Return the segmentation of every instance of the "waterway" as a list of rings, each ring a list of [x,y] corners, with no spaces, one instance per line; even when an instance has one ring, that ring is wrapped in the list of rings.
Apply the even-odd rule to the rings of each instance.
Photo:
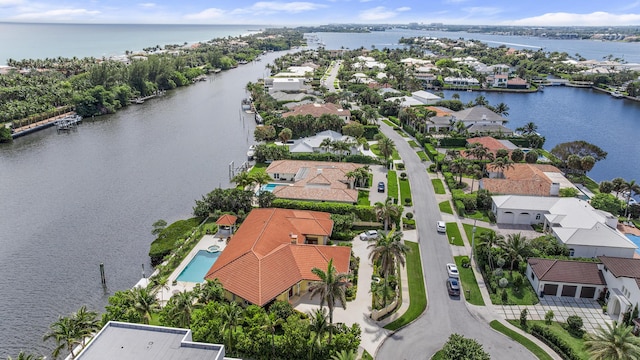
[[[279,54],[271,53],[261,61],[213,76],[210,81],[169,92],[166,96],[121,110],[117,114],[86,120],[75,133],[57,134],[54,128],[45,130],[0,147],[0,294],[0,358],[15,356],[22,349],[49,355],[52,345],[43,343],[42,336],[59,315],[67,315],[84,304],[97,311],[102,311],[109,295],[134,285],[142,275],[142,263],[150,273],[147,253],[152,240],[151,223],[161,218],[170,222],[190,216],[194,200],[217,186],[228,186],[228,164],[233,160],[237,166],[244,161],[248,145],[252,142],[253,122],[240,120],[239,108],[246,83],[265,76],[264,67]],[[510,127],[514,128],[530,121],[536,122],[547,139],[547,147],[559,142],[580,139],[594,142],[610,153],[607,160],[596,165],[592,173],[598,181],[616,176],[640,180],[633,156],[639,153],[640,111],[637,104],[582,89],[548,88],[543,94],[483,94],[493,105],[503,101],[510,106]],[[319,34],[328,48],[390,47],[402,36],[415,36],[416,32],[391,32],[364,34]],[[54,49],[73,49],[73,38],[58,36],[39,52],[22,57],[3,45],[4,55],[10,58],[72,56],[73,51],[55,53]],[[210,39],[204,35],[138,44],[140,39],[123,31],[121,48],[113,48],[110,53],[160,44]],[[614,44],[583,41],[584,45],[618,57],[624,54],[599,47]],[[21,33],[12,31],[14,41],[30,42],[37,32]],[[107,287],[100,286],[99,263],[106,266]],[[464,101],[473,100],[479,93],[459,93]],[[549,40],[562,50],[563,40]],[[588,58],[592,58],[586,50],[575,50]],[[86,56],[96,56],[92,49]]]
[[[52,128],[15,140],[13,144],[0,146],[0,179],[2,198],[0,209],[0,311],[0,358],[15,356],[22,349],[49,354],[53,343],[43,344],[42,337],[59,315],[68,315],[84,304],[102,313],[108,297],[116,291],[130,288],[141,278],[143,263],[148,276],[151,269],[147,253],[152,240],[151,225],[157,219],[172,221],[189,217],[195,200],[216,187],[229,187],[228,164],[233,160],[238,167],[245,160],[248,146],[253,142],[253,119],[240,120],[240,102],[246,95],[245,84],[263,77],[264,66],[276,57],[277,53],[269,53],[263,60],[212,76],[209,81],[174,91],[140,105],[132,105],[116,114],[87,120],[74,132],[59,134]],[[100,282],[99,263],[105,263],[107,285],[104,289]]]

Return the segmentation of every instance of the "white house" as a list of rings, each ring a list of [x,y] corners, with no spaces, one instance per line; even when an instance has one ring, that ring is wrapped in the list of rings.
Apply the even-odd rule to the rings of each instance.
[[[423,90],[419,90],[421,91],[412,92],[412,97],[416,99],[424,104],[431,105],[443,99],[441,97],[429,92]]]
[[[607,312],[614,317],[618,316],[618,321],[621,321],[626,311],[633,311],[634,307],[640,303],[640,259],[636,258],[623,258],[602,256],[598,258],[601,262],[600,267],[607,285],[608,291],[605,300],[607,303]]]
[[[325,139],[330,139],[332,142],[341,141],[352,144],[349,151],[349,154],[356,154],[360,153],[360,147],[357,143],[355,138],[330,130],[325,130],[327,131],[320,132],[313,136],[295,140],[289,147],[289,151],[292,153],[309,153],[314,152],[318,153],[331,152],[331,148],[324,149],[321,145]]]
[[[607,284],[596,262],[590,262],[534,258],[529,258],[527,262],[526,276],[535,291],[541,296],[556,296],[595,299],[599,297],[601,292],[605,289]]]
[[[634,256],[637,246],[617,229],[617,218],[609,213],[595,209],[586,201],[575,198],[540,197],[534,196],[505,195],[492,197],[492,210],[495,215],[497,224],[520,224],[524,225],[543,224],[543,231],[550,234],[554,235],[559,242],[567,246],[572,257],[595,258],[599,256],[611,256],[629,258]]]
[[[267,87],[270,93],[280,91],[301,91],[306,89],[304,83],[304,78],[270,78],[265,80],[265,87]]]

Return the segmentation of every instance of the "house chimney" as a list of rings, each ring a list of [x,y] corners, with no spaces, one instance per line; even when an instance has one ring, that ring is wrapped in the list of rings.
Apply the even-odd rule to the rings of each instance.
[[[558,196],[559,194],[560,184],[555,182],[554,181],[551,185],[550,190],[550,195],[553,196]]]
[[[298,238],[296,234],[290,233],[290,243],[296,245],[297,243],[297,238]]]
[[[323,169],[319,168],[317,170],[317,175],[321,175],[322,174],[322,170]]]

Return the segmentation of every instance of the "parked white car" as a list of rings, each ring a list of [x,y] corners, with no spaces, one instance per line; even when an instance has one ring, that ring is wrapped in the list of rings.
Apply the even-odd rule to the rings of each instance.
[[[377,230],[367,230],[367,231],[360,234],[359,236],[361,240],[365,241],[374,240],[378,238],[378,234]]]
[[[446,263],[446,267],[448,275],[451,278],[457,278],[459,277],[459,273],[456,265],[452,263],[448,263],[447,265]]]
[[[437,221],[437,232],[442,233],[446,233],[446,226],[444,221]]]

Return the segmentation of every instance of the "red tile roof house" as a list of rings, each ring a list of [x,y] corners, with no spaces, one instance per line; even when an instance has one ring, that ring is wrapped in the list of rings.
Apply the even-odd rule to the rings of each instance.
[[[488,178],[484,178],[480,180],[480,188],[485,189],[494,194],[503,194],[541,196],[559,196],[559,189],[568,188],[576,188],[568,179],[566,179],[560,170],[554,166],[543,164],[526,164],[518,163],[511,165],[514,167],[506,169],[501,173],[492,165],[487,165]]]
[[[294,108],[290,111],[282,114],[283,117],[286,117],[300,115],[311,115],[317,118],[324,114],[335,115],[340,117],[346,121],[350,120],[351,114],[349,110],[343,109],[332,103],[325,103],[323,104],[314,103],[310,104],[306,104],[298,106]]]
[[[350,254],[350,247],[332,246],[326,245],[334,226],[329,213],[286,209],[266,208],[252,210],[205,277],[212,280],[217,278],[223,285],[228,299],[242,303],[264,306],[276,300],[291,301],[293,297],[302,295],[307,291],[310,283],[319,279],[310,271],[315,267],[326,270],[328,261],[333,259],[333,264],[339,273],[349,272]]]
[[[594,299],[597,299],[601,292],[606,289],[607,284],[597,263],[591,262],[548,259],[536,258],[529,258],[527,264],[526,275],[534,290],[541,296],[557,296]]]
[[[323,201],[331,201],[357,204],[358,196],[358,191],[352,187],[345,174],[364,166],[362,164],[314,161],[279,160],[271,163],[266,171],[275,181],[292,183],[288,186],[277,186],[272,193],[279,198],[298,200]]]
[[[486,136],[482,137],[478,137],[472,138],[467,139],[467,144],[472,145],[478,143],[485,147],[490,152],[495,156],[497,151],[501,149],[508,150],[506,151],[510,154],[517,146],[507,140],[499,140],[494,138],[490,136]],[[465,150],[462,155],[466,157],[472,157],[470,154],[469,156]]]

